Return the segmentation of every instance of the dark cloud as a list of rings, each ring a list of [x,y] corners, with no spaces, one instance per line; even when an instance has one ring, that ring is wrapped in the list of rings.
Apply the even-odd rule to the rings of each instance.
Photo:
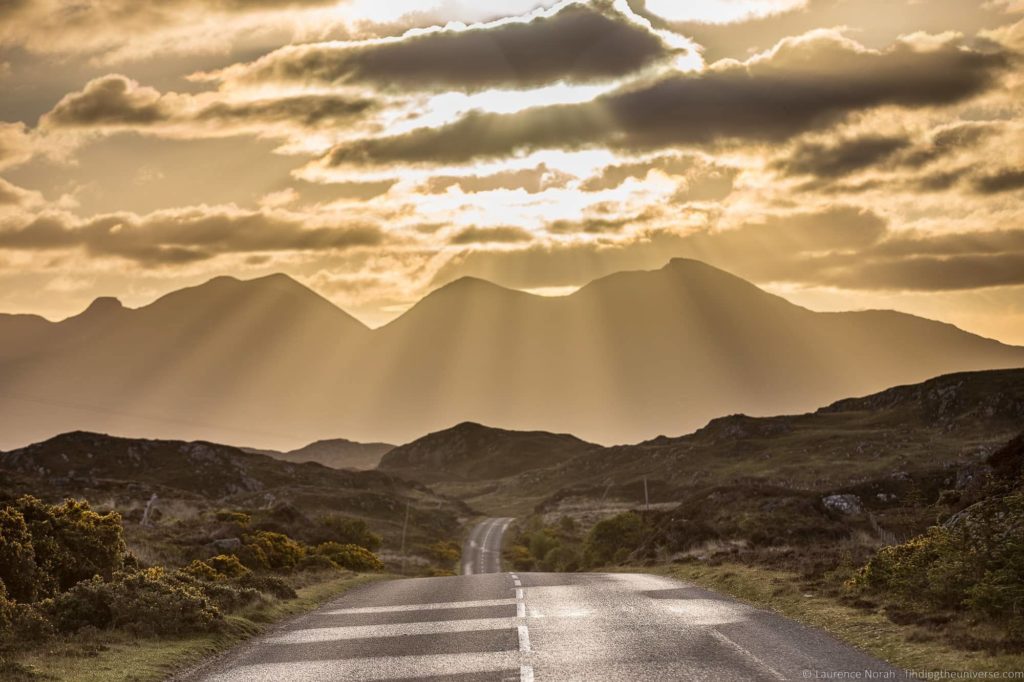
[[[217,213],[197,209],[180,212],[162,212],[141,217],[130,214],[100,216],[78,225],[72,225],[60,217],[40,216],[19,227],[0,229],[0,248],[27,250],[48,250],[84,247],[93,256],[116,256],[146,264],[171,264],[205,260],[219,255],[268,251],[325,251],[377,245],[383,240],[382,232],[376,227],[349,226],[305,228],[300,220],[259,213]]]
[[[859,289],[938,291],[962,290],[1024,284],[1024,252],[941,257],[917,257],[893,261],[866,261],[847,268],[841,268],[832,273],[826,273],[821,279],[822,284]]]
[[[789,157],[774,163],[773,167],[788,175],[812,175],[823,178],[839,178],[875,165],[890,158],[897,152],[908,147],[911,143],[908,138],[883,136],[865,136],[852,139],[842,140],[835,144],[805,143],[798,145]]]
[[[44,117],[46,124],[57,127],[84,127],[118,125],[147,125],[168,120],[175,114],[161,98],[160,93],[150,88],[141,88],[127,77],[114,74],[96,79],[88,83],[82,91],[68,94]]]
[[[599,0],[592,3],[571,3],[552,13],[545,13],[528,21],[508,20],[466,28],[449,28],[408,34],[399,38],[347,43],[328,43],[283,48],[250,64],[230,68],[220,74],[223,78],[253,81],[294,81],[336,84],[359,83],[406,89],[455,89],[478,90],[505,85],[525,88],[565,81],[578,83],[607,80],[635,72],[672,53],[657,35],[613,9],[610,2]]]
[[[11,183],[0,177],[0,207],[9,206],[19,206],[28,203],[36,195]]]
[[[976,191],[982,194],[993,194],[1016,191],[1024,188],[1024,168],[1006,168],[991,174],[980,176],[973,181],[973,185]]]
[[[527,230],[516,227],[503,227],[485,228],[471,227],[463,230],[454,235],[448,242],[452,244],[459,245],[482,243],[509,243],[528,242],[533,240],[533,235]]]
[[[306,127],[349,121],[361,117],[376,107],[375,102],[367,98],[326,94],[289,96],[242,102],[214,102],[203,105],[188,95],[162,94],[154,89],[142,86],[123,75],[111,74],[89,82],[82,91],[67,94],[42,120],[46,126],[58,128],[142,127],[173,124],[195,124],[197,137],[211,134],[210,123],[228,127],[234,125],[285,123]]]
[[[720,64],[698,75],[674,75],[651,83],[624,88],[587,103],[539,107],[512,114],[470,112],[455,122],[439,128],[421,128],[403,135],[357,141],[339,146],[327,157],[330,164],[466,162],[479,158],[494,158],[546,148],[570,149],[601,146],[632,150],[706,144],[725,139],[777,141],[839,121],[849,113],[883,105],[922,107],[955,103],[982,92],[1008,64],[1004,54],[976,52],[951,43],[926,51],[902,42],[883,52],[869,51],[833,33],[824,32],[785,41],[769,54],[744,63]]]

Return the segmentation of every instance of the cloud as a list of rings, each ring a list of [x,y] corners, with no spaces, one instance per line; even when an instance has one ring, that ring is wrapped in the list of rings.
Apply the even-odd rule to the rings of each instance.
[[[834,144],[816,143],[803,143],[798,145],[789,157],[775,163],[774,167],[788,175],[812,175],[822,178],[839,178],[875,165],[892,157],[895,153],[908,147],[911,142],[906,138],[900,137],[871,135],[852,139],[842,140]]]
[[[485,175],[455,176],[433,176],[423,185],[423,190],[431,194],[443,193],[456,186],[466,193],[476,193],[501,190],[522,190],[533,195],[554,188],[564,188],[573,176],[548,167],[545,163],[532,168],[511,170]]]
[[[305,13],[337,7],[340,0],[163,0],[159,2],[140,2],[129,0],[9,0],[0,4],[0,45],[20,46],[32,52],[47,54],[93,54],[103,61],[120,61],[147,57],[160,53],[214,52],[228,49],[234,41],[248,34],[275,30],[289,32],[299,27],[291,24]]]
[[[684,145],[702,145],[729,139],[779,142],[806,131],[821,128],[841,120],[848,114],[884,105],[915,108],[953,104],[986,90],[1009,62],[1006,54],[973,51],[953,41],[931,46],[902,41],[883,51],[869,50],[833,31],[820,31],[783,41],[773,49],[743,62],[719,62],[698,75],[677,74],[644,84],[627,86],[587,103],[538,107],[509,115],[471,111],[453,123],[436,128],[419,128],[403,135],[359,140],[339,145],[325,160],[330,165],[409,163],[463,163],[482,158],[497,158],[544,149],[578,149],[604,146],[624,150],[642,150]]]
[[[162,93],[119,74],[110,74],[90,81],[82,90],[65,95],[55,107],[41,118],[41,127],[48,129],[132,130],[189,138],[217,137],[242,133],[287,136],[289,131],[319,129],[326,125],[350,123],[368,116],[376,107],[376,102],[364,97],[330,94],[302,94],[252,100],[224,100],[219,93],[188,94]],[[266,126],[280,123],[283,128],[274,130]]]
[[[1005,168],[993,173],[975,178],[973,185],[977,192],[988,195],[1015,191],[1024,189],[1024,168]]]
[[[292,251],[326,251],[378,245],[383,241],[383,232],[377,227],[344,224],[306,227],[302,218],[283,213],[255,212],[200,208],[156,212],[143,216],[132,214],[111,214],[78,221],[63,215],[40,215],[16,227],[0,228],[0,249],[37,251],[84,248],[93,256],[114,256],[148,265],[170,265],[206,260],[222,254]]]
[[[290,46],[273,52],[249,64],[237,65],[204,77],[244,83],[290,82],[338,85],[347,84],[372,85],[380,89],[410,90],[460,90],[475,91],[507,86],[521,89],[549,85],[554,82],[585,83],[614,79],[641,70],[679,51],[670,47],[640,19],[622,14],[607,0],[588,2],[569,2],[522,17],[468,26],[457,25],[409,33],[400,37],[354,42],[337,42]]]
[[[462,230],[457,233],[449,240],[451,244],[461,245],[483,243],[516,243],[532,241],[533,235],[527,230],[516,227],[507,227],[485,228],[470,227]]]
[[[33,149],[29,134],[24,124],[20,123],[10,123],[0,122],[0,170],[23,163],[31,158],[33,154]]]
[[[43,199],[39,193],[27,190],[17,186],[0,177],[0,209],[7,207],[18,207],[41,203]]]

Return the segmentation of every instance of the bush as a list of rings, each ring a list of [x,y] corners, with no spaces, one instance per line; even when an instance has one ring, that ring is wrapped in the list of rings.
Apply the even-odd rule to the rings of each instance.
[[[239,587],[251,588],[279,599],[288,600],[297,598],[297,594],[293,588],[283,579],[275,576],[257,575],[250,572],[238,578],[235,582]]]
[[[320,554],[308,554],[300,560],[298,566],[299,570],[308,571],[338,571],[341,567],[327,556]]]
[[[13,601],[9,598],[2,583],[0,583],[0,650],[11,648],[15,645],[24,642],[39,642],[53,635],[53,627],[43,614],[34,606]]]
[[[214,570],[227,578],[238,578],[250,572],[239,560],[235,555],[219,555],[208,559],[203,562]]]
[[[332,515],[320,518],[319,527],[310,541],[316,543],[334,542],[340,544],[348,544],[357,545],[372,551],[379,550],[383,539],[371,531],[364,520]]]
[[[439,540],[426,548],[429,555],[436,561],[440,563],[451,564],[458,562],[461,556],[461,549],[458,544],[452,541]]]
[[[255,534],[245,538],[246,544],[243,548],[241,559],[251,568],[260,569],[266,569],[282,572],[289,572],[293,570],[306,552],[301,545],[284,534],[266,531],[260,531]]]
[[[40,589],[46,581],[36,564],[33,542],[23,515],[17,510],[9,507],[0,510],[0,580],[6,588],[3,598],[9,596],[15,600],[23,602],[31,602],[35,600]]]
[[[42,607],[59,631],[69,633],[90,626],[102,629],[119,628],[141,635],[179,635],[216,630],[224,621],[219,611],[199,589],[168,576],[162,569],[152,568],[134,573],[119,573],[109,582],[97,577],[81,582],[62,594],[43,602]]]
[[[115,512],[100,514],[93,512],[86,501],[67,500],[60,506],[48,505],[29,495],[18,499],[15,509],[23,516],[32,539],[35,562],[40,571],[39,595],[46,596],[67,590],[82,581],[98,576],[108,580],[117,572],[124,568],[127,555],[120,515]]]
[[[227,510],[220,510],[215,513],[214,517],[217,521],[236,524],[240,526],[246,526],[250,524],[251,520],[251,516],[249,513]]]
[[[374,554],[365,548],[357,545],[332,542],[319,544],[316,548],[316,553],[327,557],[340,567],[361,572],[382,570],[384,566],[380,559]]]
[[[224,580],[226,576],[215,569],[205,562],[198,560],[193,560],[189,565],[179,570],[183,574],[199,580],[212,581]]]
[[[883,548],[850,580],[849,587],[882,595],[902,607],[913,609],[965,610],[1006,625],[1012,639],[1024,642],[1024,537],[1024,492],[1017,492],[1001,498],[987,500],[968,509],[960,519],[948,526],[931,528],[927,533],[902,544]]]
[[[643,519],[634,512],[627,512],[600,521],[592,528],[586,539],[584,553],[586,562],[591,566],[599,566],[611,563],[619,563],[627,559],[630,554],[642,545],[645,533],[645,525]]]

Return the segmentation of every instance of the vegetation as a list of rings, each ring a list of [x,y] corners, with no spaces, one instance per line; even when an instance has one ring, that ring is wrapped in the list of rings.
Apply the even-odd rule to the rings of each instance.
[[[252,530],[233,548],[173,569],[158,565],[146,566],[128,550],[120,515],[115,512],[97,513],[84,501],[69,500],[55,506],[26,495],[0,508],[0,657],[9,657],[14,649],[81,632],[122,632],[137,637],[183,636],[224,631],[229,625],[229,616],[259,604],[296,598],[295,584],[308,583],[313,573],[327,579],[347,571],[381,571],[384,563],[367,547],[330,540],[312,548],[284,534],[266,530]],[[342,539],[357,538],[377,547],[379,539],[358,523],[344,524],[336,518],[316,530],[340,528]],[[245,513],[217,511],[215,521],[247,528],[252,519]]]

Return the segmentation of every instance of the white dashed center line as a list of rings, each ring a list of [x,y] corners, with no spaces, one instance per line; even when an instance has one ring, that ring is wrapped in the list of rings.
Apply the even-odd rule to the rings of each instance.
[[[518,630],[519,650],[523,653],[527,653],[531,651],[529,632],[528,627],[524,625],[519,625]]]

